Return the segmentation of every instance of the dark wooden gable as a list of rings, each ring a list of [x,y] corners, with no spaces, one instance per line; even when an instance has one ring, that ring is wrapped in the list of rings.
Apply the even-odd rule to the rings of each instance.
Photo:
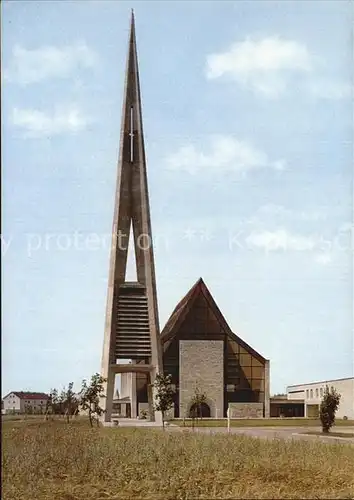
[[[172,374],[172,382],[176,387],[177,391],[175,395],[175,416],[179,415],[178,403],[179,399],[178,393],[179,379],[179,341],[184,340],[219,340],[224,342],[224,412],[226,416],[228,402],[247,401],[261,401],[264,390],[264,371],[265,359],[243,340],[233,333],[205,284],[200,278],[177,305],[162,331],[161,338],[163,345],[163,360],[165,374]]]
[[[225,334],[232,341],[236,342],[239,346],[264,364],[266,359],[234,333],[233,333],[202,278],[200,278],[193,286],[182,300],[178,304],[166,324],[161,334],[162,341],[165,352],[173,338],[196,340],[203,338],[213,340],[222,339]]]

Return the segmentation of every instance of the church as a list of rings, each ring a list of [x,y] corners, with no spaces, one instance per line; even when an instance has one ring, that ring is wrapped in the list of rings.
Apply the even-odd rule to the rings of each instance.
[[[269,362],[232,331],[203,280],[200,278],[176,306],[161,333],[161,340],[163,348],[163,365],[165,374],[171,374],[173,387],[175,391],[174,406],[171,416],[176,418],[191,417],[193,410],[191,403],[197,387],[206,396],[206,401],[202,406],[202,417],[226,418],[228,406],[234,418],[251,417],[269,417]],[[136,384],[137,409],[143,409],[147,402],[147,381],[143,374],[138,374]]]
[[[193,398],[197,389],[206,397],[201,409],[203,417],[224,418],[229,410],[232,418],[257,418],[268,417],[270,412],[269,377],[269,362],[235,333],[226,320],[203,279],[199,279],[177,305],[160,333],[159,323],[152,232],[150,213],[139,76],[134,17],[132,12],[126,71],[117,183],[108,284],[105,328],[102,357],[101,374],[106,379],[105,388],[106,396],[103,401],[105,424],[110,425],[113,413],[135,418],[147,409],[151,420],[161,420],[161,413],[154,411],[152,387],[157,373],[171,374],[174,391],[174,404],[170,416],[176,418],[189,417],[194,410]],[[136,282],[126,281],[128,247],[120,244],[122,234],[129,239],[132,226],[136,259]],[[119,398],[114,398],[115,379],[117,374],[121,374],[121,389]]]

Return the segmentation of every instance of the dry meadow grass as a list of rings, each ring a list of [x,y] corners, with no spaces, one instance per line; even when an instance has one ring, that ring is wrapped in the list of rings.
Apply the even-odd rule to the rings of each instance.
[[[354,498],[354,447],[349,445],[325,444],[316,442],[275,440],[270,442],[238,435],[202,435],[190,432],[176,432],[147,429],[124,429],[90,428],[86,422],[75,422],[69,425],[62,421],[46,422],[30,421],[25,423],[15,422],[3,423],[3,500],[53,499],[58,500],[94,500],[152,498],[156,499],[237,498],[277,499],[290,498]]]

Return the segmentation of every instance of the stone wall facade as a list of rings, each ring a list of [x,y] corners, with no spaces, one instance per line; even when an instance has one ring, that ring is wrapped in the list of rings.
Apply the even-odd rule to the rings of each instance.
[[[263,407],[264,407],[263,403],[229,403],[230,418],[235,418],[233,419],[242,418],[263,418]]]
[[[211,340],[205,341],[184,340],[180,341],[179,354],[180,371],[179,380],[179,395],[180,417],[188,417],[192,399],[195,393],[196,383],[198,387],[206,396],[206,402],[209,406],[211,411],[211,417],[219,417],[223,415],[224,395],[224,342]]]

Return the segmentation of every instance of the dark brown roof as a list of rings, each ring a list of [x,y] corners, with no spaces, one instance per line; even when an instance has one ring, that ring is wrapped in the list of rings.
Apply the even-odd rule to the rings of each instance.
[[[181,318],[184,317],[186,312],[190,310],[191,305],[194,301],[193,299],[197,296],[200,289],[201,284],[203,281],[201,277],[193,286],[188,292],[178,303],[172,313],[161,333],[161,336],[164,343],[167,339],[171,337],[171,332],[174,332],[174,328]]]
[[[266,359],[234,333],[233,333],[207,287],[202,278],[199,279],[177,305],[171,315],[161,333],[162,342],[164,343],[172,339],[177,333],[179,327],[192,307],[194,302],[198,295],[203,294],[209,305],[225,331],[230,338],[238,342],[241,346],[260,360],[265,363]]]
[[[49,398],[49,396],[47,394],[39,392],[29,392],[19,391],[21,392],[16,391],[12,391],[6,396],[4,397],[6,397],[10,394],[14,394],[21,399],[25,399],[36,400],[36,399],[41,400],[45,400]]]

